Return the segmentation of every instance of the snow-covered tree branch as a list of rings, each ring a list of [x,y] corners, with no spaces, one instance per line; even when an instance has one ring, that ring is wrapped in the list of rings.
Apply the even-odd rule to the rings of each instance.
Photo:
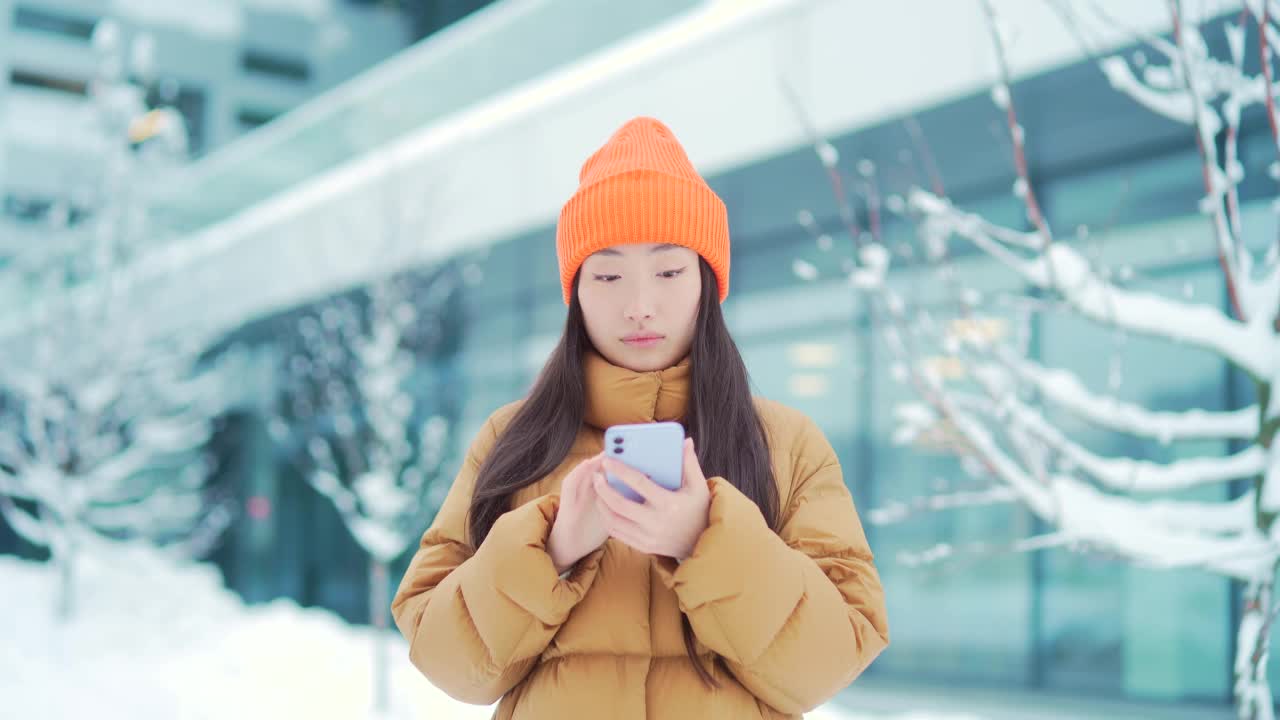
[[[1023,258],[1011,247],[1008,238],[1022,235],[1025,247],[1039,248],[1034,235],[1004,228],[993,234],[991,224],[970,213],[958,210],[948,201],[916,188],[909,196],[909,206],[923,217],[927,233],[942,238],[954,236],[969,240],[984,252],[1003,263],[1037,288],[1055,292],[1084,317],[1125,330],[1206,348],[1221,355],[1258,379],[1271,379],[1280,363],[1280,351],[1271,322],[1243,323],[1229,318],[1219,309],[1139,291],[1125,290],[1100,277],[1078,250],[1062,243],[1053,243],[1033,257]]]
[[[1107,395],[1094,393],[1069,369],[1049,368],[1005,348],[996,348],[1000,358],[1021,382],[1028,384],[1050,402],[1075,414],[1082,419],[1098,427],[1157,440],[1166,444],[1177,440],[1208,439],[1251,440],[1257,436],[1259,409],[1256,405],[1233,411],[1211,412],[1195,409],[1178,412],[1153,411],[1133,403],[1123,402]]]
[[[149,39],[141,34],[126,48],[118,25],[108,19],[97,24],[93,37],[99,73],[90,84],[84,122],[97,153],[83,165],[88,202],[84,219],[73,224],[65,207],[55,207],[49,216],[48,242],[29,249],[0,271],[0,280],[20,294],[36,297],[45,322],[37,333],[6,345],[0,358],[0,509],[7,524],[29,542],[47,548],[61,573],[60,615],[73,612],[75,560],[80,553],[114,540],[141,539],[180,553],[206,553],[231,519],[230,506],[208,482],[214,465],[204,451],[219,415],[244,399],[236,392],[248,367],[245,356],[233,352],[202,366],[199,356],[209,339],[200,332],[200,318],[191,318],[186,335],[143,341],[150,309],[130,305],[121,267],[154,236],[147,222],[147,191],[186,155],[185,128],[172,108],[147,108],[143,84],[152,78]],[[87,286],[95,289],[74,303],[55,301]]]
[[[456,399],[435,376],[456,337],[458,273],[449,265],[425,275],[412,273],[390,277],[306,311],[281,332],[280,394],[268,426],[281,449],[314,489],[330,501],[354,539],[370,556],[370,622],[377,628],[386,627],[389,604],[388,566],[414,544],[447,493],[449,454],[457,423]],[[374,671],[379,707],[388,696],[385,647],[376,646]]]
[[[869,212],[861,219],[847,200],[836,148],[814,131],[814,148],[841,203],[840,219],[856,249],[853,266],[842,268],[852,286],[864,294],[896,360],[894,377],[912,387],[920,401],[900,407],[894,440],[903,444],[938,437],[990,486],[896,503],[871,511],[873,523],[898,523],[919,515],[1017,501],[1051,531],[1009,544],[980,543],[960,549],[942,543],[902,557],[910,565],[933,565],[961,556],[1058,548],[1100,551],[1152,568],[1197,568],[1244,584],[1245,604],[1237,640],[1235,699],[1240,718],[1271,720],[1273,703],[1265,671],[1280,545],[1280,342],[1280,237],[1259,248],[1247,243],[1238,189],[1245,176],[1238,147],[1243,112],[1265,113],[1277,153],[1272,176],[1280,180],[1280,133],[1272,74],[1280,39],[1280,3],[1251,0],[1240,22],[1226,25],[1228,59],[1213,58],[1204,36],[1171,1],[1169,37],[1143,38],[1156,58],[1096,57],[1109,85],[1148,110],[1186,126],[1201,160],[1204,197],[1191,211],[1206,215],[1206,245],[1217,257],[1228,299],[1225,312],[1215,304],[1133,287],[1119,273],[1086,256],[1080,244],[1054,235],[1053,222],[1077,227],[1076,218],[1045,215],[1025,158],[1031,138],[1018,121],[1006,31],[989,3],[984,2],[998,70],[992,98],[1005,119],[1012,151],[1013,193],[1024,205],[1028,229],[1004,227],[948,199],[940,174],[930,162],[930,189],[912,186],[883,206],[914,224],[924,252],[890,253],[870,213],[882,194],[869,161],[858,161],[853,187]],[[1019,306],[1026,318],[1046,311],[1070,313],[1117,336],[1137,335],[1214,354],[1252,379],[1255,398],[1242,409],[1152,409],[1117,397],[1117,387],[1091,388],[1072,367],[1049,367],[1034,357],[1021,337],[1011,337],[1003,318],[1009,307],[990,304],[953,259],[957,240],[1009,271],[1027,301]],[[1182,455],[1170,462],[1095,452],[1057,418],[1082,420],[1086,428],[1157,441],[1162,446],[1207,439],[1234,443],[1234,448],[1215,455]],[[935,273],[956,316],[950,323],[903,293],[889,266],[899,258],[924,258],[910,273]],[[1192,500],[1174,493],[1208,485],[1230,489],[1227,501]],[[1057,3],[1057,10],[1078,34],[1075,12],[1106,12],[1100,7]],[[808,214],[800,220],[826,250],[832,241]],[[817,267],[797,262],[796,274],[809,281],[822,275]],[[1255,45],[1261,70],[1247,73],[1244,57]],[[916,131],[917,150],[927,156],[924,140]]]
[[[423,518],[434,509],[428,495],[440,477],[454,421],[452,409],[427,393],[418,378],[418,356],[430,356],[442,341],[443,312],[455,289],[452,271],[440,271],[424,286],[402,276],[381,281],[356,297],[337,297],[297,320],[293,346],[284,347],[280,400],[270,426],[273,435],[303,470],[309,483],[332,502],[357,541],[379,562],[392,562],[416,539]]]

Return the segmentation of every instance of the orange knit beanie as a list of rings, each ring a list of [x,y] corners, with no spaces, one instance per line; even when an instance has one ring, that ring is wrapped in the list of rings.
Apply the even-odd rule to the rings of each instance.
[[[669,243],[690,248],[705,258],[717,277],[721,303],[727,297],[729,286],[730,251],[727,212],[725,205],[693,167],[681,145],[667,126],[651,117],[639,117],[626,122],[582,165],[579,188],[561,210],[557,231],[557,253],[565,303],[569,304],[574,278],[584,260],[594,252],[611,246],[633,243]]]

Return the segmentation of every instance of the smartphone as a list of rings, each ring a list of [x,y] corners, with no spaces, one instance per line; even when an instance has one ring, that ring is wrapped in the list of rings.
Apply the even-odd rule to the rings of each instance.
[[[675,422],[656,422],[635,424],[615,425],[606,429],[604,439],[605,453],[647,476],[657,484],[670,490],[678,490],[682,482],[684,430],[682,424]],[[611,473],[606,472],[607,482],[620,493],[633,501],[642,502],[643,498]]]

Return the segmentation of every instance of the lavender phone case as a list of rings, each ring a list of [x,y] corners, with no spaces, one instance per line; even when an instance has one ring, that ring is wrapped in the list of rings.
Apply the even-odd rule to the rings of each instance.
[[[657,484],[671,490],[676,490],[681,486],[682,474],[684,431],[683,426],[675,421],[610,426],[604,436],[605,452],[610,456],[647,475]],[[624,496],[634,501],[642,501],[641,497],[612,474],[606,472],[607,481]]]

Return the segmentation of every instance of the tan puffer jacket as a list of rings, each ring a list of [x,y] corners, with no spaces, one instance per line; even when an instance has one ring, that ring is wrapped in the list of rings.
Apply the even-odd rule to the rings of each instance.
[[[578,562],[564,580],[559,577],[544,547],[557,510],[560,481],[576,464],[602,450],[604,426],[682,418],[688,393],[688,360],[664,371],[640,373],[616,367],[592,351],[585,359],[588,398],[585,423],[570,454],[554,473],[522,490],[475,553],[465,541],[465,520],[478,468],[520,403],[496,410],[476,438],[440,512],[424,536],[391,606],[395,621],[410,644],[410,659],[427,678],[454,698],[479,705],[500,701],[496,719],[794,718],[824,702],[856,678],[889,643],[882,586],[836,455],[821,431],[801,413],[762,398],[755,401],[767,432],[783,513],[780,533],[771,532],[755,504],[723,478],[710,477],[709,525],[686,562],[643,554],[614,539]],[[704,686],[685,651],[680,613],[689,617],[702,663],[720,683],[719,690]],[[714,656],[719,654],[732,674],[727,676]]]

